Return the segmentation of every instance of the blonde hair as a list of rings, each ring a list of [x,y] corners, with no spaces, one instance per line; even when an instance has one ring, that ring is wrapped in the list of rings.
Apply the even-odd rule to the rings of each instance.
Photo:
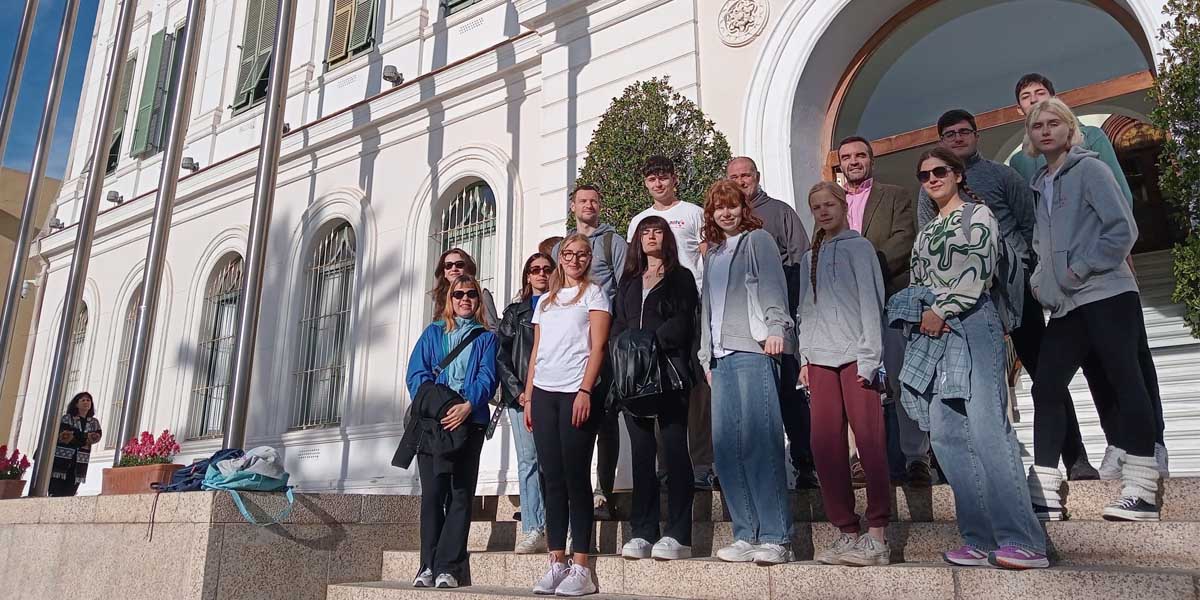
[[[472,318],[486,328],[490,325],[482,297],[483,291],[476,278],[468,274],[464,274],[448,284],[443,300],[444,306],[441,316],[445,323],[444,327],[446,332],[450,332],[456,329],[456,316],[451,296],[453,292],[465,287],[473,288],[479,295],[476,308]]]
[[[845,190],[841,186],[829,181],[822,181],[813,186],[809,192],[809,203],[818,194],[828,194],[838,201],[844,211],[848,211],[848,202]],[[826,234],[826,230],[816,225],[811,248],[812,257],[810,271],[811,285],[813,293],[814,304],[817,300],[817,267],[819,253]],[[843,220],[847,217],[844,213]]]
[[[1081,145],[1084,141],[1081,125],[1073,111],[1061,100],[1053,96],[1032,106],[1025,118],[1024,129],[1023,150],[1028,156],[1036,157],[1042,154],[1037,148],[1030,135],[1031,126],[1044,113],[1048,112],[1064,121],[1071,131],[1068,141],[1069,146]]]
[[[545,299],[539,301],[539,308],[544,311],[557,300],[558,293],[566,286],[566,276],[561,255],[573,243],[580,242],[588,247],[588,252],[591,253],[591,244],[589,238],[585,235],[578,232],[564,238],[559,246],[558,256],[553,257],[558,265],[550,279],[550,284]],[[591,283],[590,278],[591,261],[595,257],[589,257],[588,268],[584,270],[580,278],[578,294],[567,304],[573,304],[577,302],[583,297]]]

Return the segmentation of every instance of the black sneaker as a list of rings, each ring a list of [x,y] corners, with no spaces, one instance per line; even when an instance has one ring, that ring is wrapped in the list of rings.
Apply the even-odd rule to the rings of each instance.
[[[1068,514],[1065,508],[1051,508],[1036,504],[1032,505],[1033,511],[1038,520],[1043,522],[1050,521],[1063,521],[1069,518]]]
[[[1130,496],[1121,498],[1103,509],[1103,519],[1110,521],[1160,521],[1160,515],[1158,507],[1139,498]]]
[[[1100,480],[1100,474],[1098,470],[1090,464],[1086,458],[1081,458],[1069,467],[1067,475],[1068,481],[1075,481],[1096,480]]]
[[[696,475],[695,477],[693,486],[695,490],[702,491],[714,491],[718,489],[717,483],[717,479],[714,473],[709,472],[704,474]]]
[[[811,469],[803,469],[796,471],[795,484],[794,489],[798,490],[813,489],[819,489],[820,485],[816,473]]]

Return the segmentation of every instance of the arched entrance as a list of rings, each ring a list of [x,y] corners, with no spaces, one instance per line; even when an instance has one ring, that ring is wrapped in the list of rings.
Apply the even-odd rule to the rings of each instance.
[[[1119,114],[1137,118],[1150,112],[1145,92],[1152,83],[1151,67],[1158,50],[1154,34],[1159,27],[1160,0],[875,0],[869,2],[793,0],[786,5],[765,44],[751,81],[743,127],[743,147],[749,155],[761,157],[763,168],[777,174],[780,193],[803,205],[802,192],[817,181],[832,177],[831,146],[840,136],[853,133],[873,139],[879,162],[876,176],[893,183],[913,186],[912,163],[922,147],[937,140],[933,124],[944,109],[965,108],[976,114],[984,134],[980,149],[986,156],[1003,160],[1019,142],[1020,116],[1014,106],[1013,83],[1025,72],[1040,71],[1057,80],[1060,94],[1084,114]]]

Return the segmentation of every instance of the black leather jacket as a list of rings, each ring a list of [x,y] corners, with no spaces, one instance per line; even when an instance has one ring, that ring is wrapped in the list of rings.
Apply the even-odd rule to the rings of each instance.
[[[694,345],[694,338],[698,336],[696,322],[699,300],[694,278],[689,270],[681,266],[676,266],[652,289],[643,302],[642,291],[642,278],[638,276],[623,277],[619,284],[613,308],[613,320],[609,339],[614,339],[627,329],[641,329],[654,333],[658,343],[659,351],[668,358],[686,385],[690,385],[688,378]]]
[[[534,332],[532,323],[533,309],[529,300],[513,302],[505,310],[497,331],[499,346],[496,363],[503,401],[510,406],[517,406],[516,399],[524,392],[525,384],[534,337]]]

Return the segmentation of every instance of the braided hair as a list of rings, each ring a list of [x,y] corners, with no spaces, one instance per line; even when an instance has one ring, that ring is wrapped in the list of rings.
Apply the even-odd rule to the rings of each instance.
[[[832,182],[822,181],[813,186],[809,192],[810,207],[814,197],[818,194],[829,194],[839,201],[844,211],[849,209],[845,190],[840,186]],[[826,236],[826,230],[817,226],[811,247],[812,253],[810,275],[814,303],[817,303],[817,274],[818,258],[821,246]]]

